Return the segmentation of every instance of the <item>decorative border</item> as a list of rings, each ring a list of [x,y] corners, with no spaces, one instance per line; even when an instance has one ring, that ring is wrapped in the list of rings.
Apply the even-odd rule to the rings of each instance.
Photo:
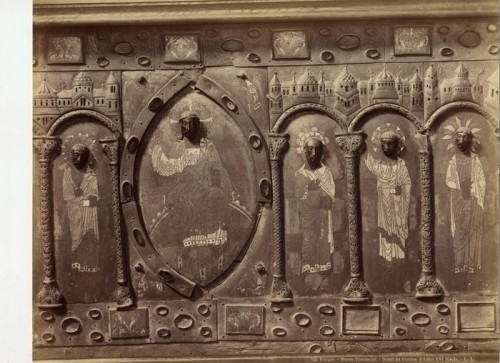
[[[121,201],[129,238],[135,244],[139,254],[157,277],[168,286],[184,297],[190,298],[198,285],[178,272],[162,259],[150,240],[142,219],[138,202],[136,185],[138,185],[136,163],[137,158],[144,146],[144,136],[165,107],[170,101],[190,88],[194,88],[215,102],[232,117],[239,126],[245,125],[241,129],[248,141],[251,135],[258,134],[258,129],[250,116],[246,113],[245,108],[227,91],[211,79],[203,75],[199,75],[195,72],[180,71],[153,95],[148,104],[139,114],[133,124],[122,155],[120,167],[121,179]],[[250,147],[253,152],[253,162],[256,167],[256,175],[269,175],[267,153]],[[270,202],[270,195],[261,195],[256,202]],[[254,227],[259,221],[259,216],[255,216]],[[259,190],[259,181],[255,179],[256,186]],[[221,277],[210,283],[215,284]],[[260,184],[267,178],[260,179]]]
[[[457,7],[457,2],[450,0],[440,1],[438,6],[433,0],[407,2],[403,7],[399,0],[387,0],[383,2],[372,2],[349,0],[339,2],[326,0],[290,0],[285,3],[278,0],[265,1],[253,0],[238,1],[237,5],[232,0],[206,1],[175,1],[155,0],[147,1],[134,0],[125,8],[120,0],[109,0],[104,8],[101,4],[85,0],[66,0],[62,1],[48,0],[36,0],[34,6],[34,14],[33,18],[35,26],[71,25],[81,25],[100,24],[107,25],[149,23],[163,24],[194,23],[220,23],[248,21],[291,21],[363,19],[442,18],[445,13],[449,18],[464,17],[497,17],[499,12],[498,4],[494,1],[480,0],[473,2],[461,2]]]

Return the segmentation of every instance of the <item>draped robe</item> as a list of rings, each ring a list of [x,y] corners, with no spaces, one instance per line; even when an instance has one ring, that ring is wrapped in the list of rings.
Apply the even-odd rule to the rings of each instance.
[[[323,163],[317,170],[307,170],[304,164],[296,173],[296,196],[299,201],[299,215],[302,237],[302,256],[301,269],[302,273],[315,273],[332,270],[332,266],[330,254],[333,252],[334,247],[331,203],[324,203],[329,200],[333,201],[335,196],[335,186],[331,171]],[[330,204],[329,208],[324,204]]]
[[[377,192],[378,200],[377,204],[378,216],[379,238],[379,256],[383,257],[386,261],[391,261],[405,258],[405,244],[408,237],[408,216],[411,186],[411,180],[404,160],[398,157],[395,163],[387,163],[375,160],[369,153],[366,160],[366,165],[369,171],[377,177]],[[397,195],[396,190],[397,186],[401,189],[401,193]]]
[[[468,272],[472,273],[481,268],[481,248],[482,220],[484,208],[485,189],[486,183],[483,169],[479,158],[477,154],[471,153],[471,157],[461,158],[457,158],[455,154],[451,159],[448,165],[446,177],[446,184],[450,190],[451,210],[451,230],[454,241],[453,245],[455,258],[455,272]],[[464,195],[462,189],[470,185],[470,193]]]
[[[72,241],[71,245],[71,249],[74,255],[73,261],[73,268],[77,268],[81,271],[91,272],[96,271],[98,263],[97,248],[96,244],[99,239],[99,232],[97,216],[97,207],[90,204],[89,197],[92,196],[99,197],[98,192],[97,178],[95,172],[88,165],[83,174],[83,178],[80,184],[75,183],[71,173],[71,167],[67,166],[63,172],[63,198],[66,203],[67,213]],[[77,197],[76,192],[79,188],[83,194]]]

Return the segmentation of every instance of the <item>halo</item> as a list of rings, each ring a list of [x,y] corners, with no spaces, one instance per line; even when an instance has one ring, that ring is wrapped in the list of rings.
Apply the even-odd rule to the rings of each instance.
[[[384,125],[378,126],[372,135],[371,139],[374,151],[377,152],[378,150],[378,145],[380,141],[381,135],[388,131],[393,131],[398,136],[399,140],[400,154],[405,148],[404,142],[406,139],[404,132],[397,126],[393,124],[389,123],[385,123]]]
[[[319,131],[317,127],[313,127],[307,132],[302,132],[304,131],[299,132],[298,136],[296,140],[296,151],[298,154],[302,154],[305,143],[310,139],[313,138],[318,139],[325,147],[329,142],[329,138],[323,135],[323,133]]]
[[[78,144],[82,144],[86,146],[90,151],[95,151],[96,138],[96,134],[94,130],[84,133],[81,132],[68,135],[62,144],[61,149],[61,154],[66,162],[69,162],[70,152],[74,145]]]
[[[178,124],[181,115],[185,112],[195,113],[199,117],[201,122],[206,123],[212,122],[212,114],[208,108],[204,104],[195,103],[190,99],[185,99],[180,101],[171,109],[170,116],[168,119],[170,125]]]
[[[481,129],[476,127],[472,127],[472,119],[470,118],[464,121],[455,116],[455,120],[451,122],[444,126],[445,132],[444,137],[443,135],[442,140],[449,140],[446,150],[451,150],[454,146],[454,137],[456,132],[461,128],[466,129],[471,132],[472,136],[472,142],[471,151],[475,153],[480,144],[480,140],[475,136]]]

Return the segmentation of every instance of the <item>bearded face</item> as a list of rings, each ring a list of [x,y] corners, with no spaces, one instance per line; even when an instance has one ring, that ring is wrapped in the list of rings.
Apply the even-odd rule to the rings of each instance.
[[[313,170],[317,169],[321,165],[321,161],[323,154],[323,146],[322,142],[317,139],[313,138],[306,141],[304,145],[304,152],[307,163],[309,167]]]
[[[190,141],[194,141],[199,137],[200,133],[200,121],[198,117],[194,117],[192,116],[190,117],[181,119],[179,122],[180,124],[182,136],[186,138]]]

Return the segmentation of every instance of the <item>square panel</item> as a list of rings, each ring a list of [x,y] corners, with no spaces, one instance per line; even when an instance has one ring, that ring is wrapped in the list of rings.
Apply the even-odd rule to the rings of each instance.
[[[479,303],[457,303],[457,328],[458,332],[494,332],[496,329],[496,324],[495,303]]]
[[[380,306],[342,306],[342,330],[343,334],[354,335],[379,335],[381,322],[380,313]]]
[[[131,338],[143,338],[149,336],[149,326],[148,309],[143,308],[134,310],[124,311],[110,310],[110,323],[111,337],[112,339]]]
[[[272,32],[273,59],[309,59],[310,55],[310,52],[307,32],[299,30],[288,30],[286,31],[278,31]]]
[[[198,35],[194,34],[187,34],[183,35],[177,34],[168,34],[164,36],[165,48],[164,59],[164,63],[196,62],[200,62],[201,58],[200,51],[200,47]]]
[[[431,55],[431,46],[430,27],[426,26],[394,26],[394,53],[396,56],[415,55]]]
[[[53,37],[48,37],[46,58],[48,64],[83,64],[84,62],[83,54],[82,37],[78,36],[51,36]]]
[[[225,330],[227,335],[236,335],[240,334],[245,335],[263,335],[265,322],[264,317],[264,306],[240,305],[226,305],[225,324]]]

